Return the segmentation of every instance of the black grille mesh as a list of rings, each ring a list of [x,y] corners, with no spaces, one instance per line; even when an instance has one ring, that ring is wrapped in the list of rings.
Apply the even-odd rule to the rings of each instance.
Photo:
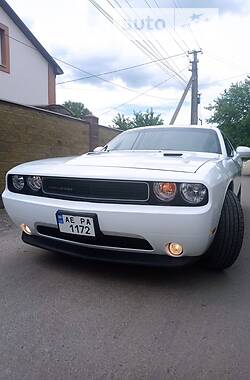
[[[93,200],[108,201],[147,201],[149,197],[149,187],[147,183],[142,182],[126,181],[104,180],[81,179],[69,178],[43,177],[43,190],[45,194],[52,195],[57,195],[62,197]]]

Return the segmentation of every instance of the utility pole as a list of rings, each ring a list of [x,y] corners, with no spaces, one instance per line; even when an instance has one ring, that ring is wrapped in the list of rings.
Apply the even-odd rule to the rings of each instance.
[[[189,52],[190,56],[191,54],[193,55],[193,59],[191,62],[192,66],[191,70],[192,74],[191,78],[192,82],[191,87],[191,125],[198,125],[198,106],[200,102],[200,96],[198,90],[198,53],[202,53],[202,50],[196,51],[198,50],[196,50]]]
[[[179,102],[172,118],[170,122],[170,125],[173,125],[175,122],[181,108],[184,102],[188,92],[190,90],[192,83],[192,79],[191,77],[187,85]]]
[[[192,63],[192,67],[190,70],[192,73],[191,77],[188,83],[178,104],[176,109],[170,122],[170,126],[174,124],[178,115],[187,95],[190,88],[191,88],[191,125],[198,125],[198,106],[200,103],[200,95],[198,91],[198,54],[203,52],[201,51],[203,50],[196,51],[198,50],[196,50],[188,52],[189,55],[193,54],[193,61],[190,61],[191,65]]]

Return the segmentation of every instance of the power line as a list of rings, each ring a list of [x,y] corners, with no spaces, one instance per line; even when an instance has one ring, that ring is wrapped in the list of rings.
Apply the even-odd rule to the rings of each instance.
[[[150,51],[149,49],[149,54],[152,55],[152,51],[155,51],[156,56],[159,58],[160,57],[158,56],[163,57],[162,53],[156,47],[152,42],[151,40],[145,41],[144,39],[144,44],[145,44],[149,45]],[[169,64],[163,63],[166,68],[171,71],[172,71],[177,74],[176,69],[175,69]],[[165,50],[165,53],[168,54],[167,52],[162,46],[159,42],[159,41],[154,38],[154,39],[156,42],[160,47],[160,49]],[[125,0],[129,7],[132,8],[133,8],[130,4],[128,0]],[[116,0],[114,0],[116,4],[118,4],[119,7],[122,8],[118,1]],[[134,9],[134,13],[136,14],[137,18],[138,16]],[[179,77],[183,82],[184,79]],[[124,20],[126,22],[127,22],[125,18]],[[138,31],[139,35],[140,37],[140,33]],[[107,1],[110,3],[110,1],[108,0]],[[145,45],[144,48],[145,50]]]
[[[167,68],[169,70],[177,74],[177,77],[181,79],[183,82],[183,78],[178,75],[177,73],[179,69],[177,66],[177,70],[176,72],[176,67],[169,63],[168,64],[164,63],[164,64]],[[159,49],[155,47],[151,40],[146,41],[148,42],[156,52],[157,55],[161,57],[164,55],[159,50]],[[155,41],[159,47],[164,53],[168,55],[169,54],[166,50],[158,40],[154,38]],[[128,4],[130,8],[133,8],[130,4],[128,0],[125,0],[127,4]],[[137,11],[136,13],[134,9],[134,12],[138,18],[138,16]],[[117,4],[117,1],[115,0],[116,2]],[[145,44],[145,41],[144,42]]]
[[[133,33],[132,36],[132,41],[130,37],[131,33],[130,34],[127,30],[127,33],[119,28],[118,28],[126,37],[129,36],[129,40],[144,53],[148,56],[156,58],[163,57],[163,56],[155,46],[150,40],[143,40],[144,45],[139,41],[138,40],[134,40]],[[114,0],[120,11],[119,12],[115,6],[114,6],[110,0],[106,0],[111,7],[112,7],[122,18],[126,25],[127,23],[126,17],[125,19],[122,12],[122,7],[118,1]],[[176,73],[176,72],[171,66],[166,64],[167,63],[161,62],[160,66],[164,71],[168,73],[169,69],[170,70]],[[141,32],[135,31],[136,35],[140,37]],[[131,9],[132,8],[133,8],[127,0],[125,0]],[[90,1],[94,6],[95,1],[94,0]],[[127,18],[127,14],[123,11],[125,15]],[[166,54],[168,55],[167,51]],[[110,17],[109,20],[110,22]],[[116,25],[118,24],[117,22]],[[164,67],[161,66],[163,65]],[[165,70],[167,69],[168,71]]]
[[[175,41],[176,43],[182,51],[186,54],[185,49],[183,49],[183,48],[173,36],[171,34],[171,36]],[[165,48],[159,41],[155,39],[160,48],[161,49],[166,53],[167,53]],[[153,9],[150,4],[147,0],[144,0],[145,4],[155,13],[153,10]],[[128,5],[132,8],[132,7],[129,2],[128,0],[125,0]],[[189,50],[189,48],[185,43],[184,41],[184,45],[185,44],[187,49]],[[178,70],[180,69],[177,66]]]
[[[134,89],[124,86],[114,82],[108,80],[101,77],[100,78],[98,74],[93,74],[78,67],[70,63],[53,56],[52,57],[52,58],[62,63],[79,71],[89,75],[89,77],[94,77],[98,79],[108,83],[112,85],[138,94],[138,91]],[[23,45],[34,50],[38,50],[36,48],[21,41],[9,35],[9,39],[10,38]],[[164,99],[164,98],[156,96],[150,95],[146,95],[146,96],[159,99]]]
[[[138,91],[118,84],[111,81],[105,79],[95,74],[93,74],[74,65],[70,63],[58,58],[54,56],[50,56],[54,59],[66,65],[86,74],[87,74],[92,77],[96,77],[96,78],[113,85],[124,89],[138,93]],[[115,109],[120,107],[142,96],[147,96],[156,97],[152,95],[145,95],[149,92],[157,87],[158,87],[172,79],[176,76],[176,72],[174,75],[163,81],[157,84],[151,88],[147,90],[142,93],[140,93],[135,97],[122,104],[117,106],[117,107],[110,109]],[[37,48],[17,39],[17,38],[8,35],[9,38],[23,45],[36,51],[37,51]],[[184,68],[186,69],[181,70],[178,74],[182,72],[188,68]],[[102,115],[108,112],[110,112],[110,110],[105,112]],[[91,1],[93,0],[88,0]]]
[[[189,31],[193,38],[196,44],[200,51],[201,47],[201,46],[198,41],[195,35],[195,34],[192,29],[190,23],[188,23],[185,25],[184,26],[189,29]],[[180,13],[181,11],[182,8],[183,10],[183,5],[181,4],[181,0],[179,0],[179,5],[177,0],[173,0],[173,5],[174,3],[175,8],[179,10]],[[153,0],[156,6],[160,9],[160,8],[156,0]],[[188,46],[186,42],[182,39],[182,42],[187,46]],[[180,34],[175,31],[178,35]],[[189,50],[190,50],[189,46],[188,49]]]
[[[138,91],[128,87],[122,85],[111,81],[98,76],[99,75],[93,74],[85,70],[83,70],[71,64],[65,62],[65,61],[58,59],[56,59],[60,62],[68,65],[75,69],[76,69],[86,74],[88,74],[93,77],[103,81],[107,83],[112,84],[112,85],[126,90],[129,91],[133,92],[138,94]],[[151,95],[150,97],[152,97]]]
[[[159,46],[163,51],[165,51],[166,54],[168,54],[166,50],[159,41],[154,38],[154,39]],[[184,48],[183,50],[183,47],[178,43],[179,42],[175,40],[175,41],[179,47],[184,53],[185,55],[186,53]],[[123,0],[128,4],[129,8],[133,9],[133,7],[128,0]],[[152,9],[151,5],[149,4],[147,0],[144,0],[144,1],[148,7]],[[117,0],[114,0],[117,5],[121,8],[122,8]],[[138,15],[134,10],[134,14],[135,13],[137,17]],[[186,44],[186,46],[189,51],[189,48]],[[107,1],[110,3],[110,1],[108,0]],[[185,45],[185,42],[184,43]]]
[[[119,84],[103,78],[98,75],[99,74],[94,74],[80,68],[70,63],[56,57],[52,56],[52,58],[68,66],[85,74],[89,75],[89,77],[92,77],[98,79],[114,86],[117,87],[133,92],[138,94],[138,91],[133,89]],[[21,44],[27,47],[37,51],[38,50],[34,47],[9,35],[8,35],[10,39],[12,39]],[[155,98],[160,98],[152,95],[151,95],[147,95],[147,96]]]
[[[117,69],[114,70],[91,75],[77,78],[74,79],[61,82],[58,82],[57,85],[59,85],[74,82],[78,81],[92,78],[96,76],[102,76],[116,73],[137,68],[143,67],[149,65],[172,58],[173,58],[185,55],[183,54],[185,53],[179,53],[181,54],[177,54],[170,56],[153,60],[143,63],[135,65],[129,66],[123,68]]]
[[[192,29],[190,23],[187,23],[185,26],[187,27],[195,42],[198,48],[199,51],[201,48],[201,46],[198,41],[195,35],[195,34]],[[173,2],[176,8],[180,10],[183,9],[183,4],[182,6],[181,0],[177,0],[173,0]],[[177,2],[179,1],[179,3]]]
[[[105,111],[98,116],[101,116],[112,111],[124,106],[139,98],[145,95],[149,92],[158,87],[159,87],[174,78],[174,75],[172,75],[172,76],[166,79],[165,80],[158,83],[152,87],[148,89],[134,97],[125,102],[118,105],[114,107],[110,107],[107,111]],[[187,68],[187,67],[180,71],[181,72],[185,71]]]
[[[116,27],[117,27],[119,31],[123,33],[130,41],[132,43],[138,48],[142,51],[148,56],[156,58],[159,58],[159,54],[161,54],[155,46],[149,41],[144,41],[145,46],[139,41],[135,39],[133,35],[131,39],[131,35],[132,34],[127,31],[125,32],[123,28],[118,22],[114,23],[113,24],[113,19],[98,3],[94,0],[89,0],[97,9],[99,11]],[[167,70],[166,69],[166,68],[174,72],[178,78],[186,84],[185,79],[181,77],[180,76],[176,71],[162,62],[162,65],[167,66],[161,69]],[[111,2],[110,0],[106,0],[118,14],[122,17],[125,22],[126,24],[127,22],[126,20],[123,16]],[[119,9],[121,9],[121,7],[117,0],[115,4],[119,4]],[[152,51],[153,50],[157,51],[156,52],[156,53]]]
[[[169,26],[174,30],[174,34],[175,32],[177,36],[178,35],[180,39],[187,49],[188,50],[190,50],[189,46],[187,44],[182,38],[171,25]],[[183,50],[183,48],[175,38],[170,31],[169,32],[171,36],[179,47]],[[155,0],[154,0],[154,4],[155,3],[157,8],[160,9],[161,7],[159,6],[157,1]],[[152,9],[151,5],[149,4],[147,0],[144,0],[145,2],[148,6],[148,7]]]
[[[173,38],[173,39],[180,49],[188,56],[188,54],[185,50],[176,39],[172,34],[170,31],[166,32],[170,34],[171,38]],[[181,38],[170,24],[170,26],[173,30],[179,37],[187,49],[188,50],[190,50],[188,46],[185,41]],[[152,9],[153,13],[158,17],[155,11],[154,12],[154,8],[151,7],[150,3],[146,0],[144,0],[145,4],[151,9]],[[164,51],[165,49],[159,41],[158,42],[159,45]],[[157,8],[161,9],[160,8],[157,2],[155,1]],[[178,71],[179,69],[178,65],[174,64]]]
[[[98,75],[91,73],[76,66],[70,63],[56,57],[51,56],[53,57],[52,58],[66,65],[79,71],[92,77],[94,77],[108,83],[113,85],[124,89],[128,89],[127,87],[123,86],[108,80],[98,76]],[[37,50],[36,48],[25,43],[9,35],[9,39],[10,38],[23,45],[32,49]],[[132,90],[131,88],[130,90]]]

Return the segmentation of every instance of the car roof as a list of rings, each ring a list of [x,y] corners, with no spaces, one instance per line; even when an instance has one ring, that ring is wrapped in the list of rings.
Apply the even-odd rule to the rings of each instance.
[[[159,129],[172,128],[170,129],[177,128],[175,129],[182,128],[197,128],[202,129],[213,130],[217,132],[219,130],[217,127],[208,125],[187,125],[183,124],[177,125],[169,125],[165,124],[163,125],[154,125],[136,128],[133,128],[126,131],[128,133],[133,131],[144,130],[155,129],[155,128]]]

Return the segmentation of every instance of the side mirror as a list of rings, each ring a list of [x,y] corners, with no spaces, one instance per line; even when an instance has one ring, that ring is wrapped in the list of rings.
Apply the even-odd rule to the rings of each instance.
[[[99,146],[97,147],[92,151],[94,152],[98,153],[96,152],[101,152],[102,151],[104,147],[103,146]]]
[[[242,158],[250,158],[250,148],[248,147],[242,146],[238,146],[240,147],[237,147],[236,151],[238,155]]]

